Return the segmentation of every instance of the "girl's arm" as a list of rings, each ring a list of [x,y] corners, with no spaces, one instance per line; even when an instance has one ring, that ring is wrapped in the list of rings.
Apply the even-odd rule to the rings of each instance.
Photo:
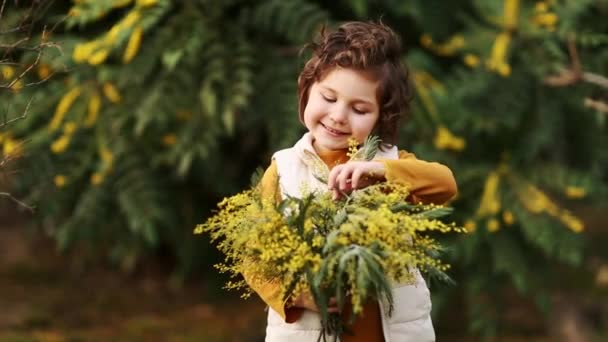
[[[410,186],[410,200],[415,203],[420,202],[427,203],[442,204],[453,198],[457,193],[457,185],[455,179],[451,170],[446,166],[436,162],[429,162],[418,159],[414,154],[404,151],[399,151],[399,160],[387,160],[383,161],[385,168],[384,178],[389,182],[404,182]]]
[[[329,174],[328,187],[334,191],[334,198],[340,198],[340,191],[349,192],[353,189],[363,188],[379,181],[400,182],[408,185],[411,193],[409,200],[416,203],[421,202],[426,203],[443,204],[455,196],[457,192],[456,182],[450,168],[435,162],[427,162],[416,158],[414,154],[404,151],[400,151],[398,160],[351,161],[334,167]]]

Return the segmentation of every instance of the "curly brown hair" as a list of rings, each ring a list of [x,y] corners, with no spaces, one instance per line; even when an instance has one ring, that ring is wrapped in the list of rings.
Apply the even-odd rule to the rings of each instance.
[[[378,135],[384,143],[391,145],[396,144],[399,119],[405,119],[409,112],[412,90],[408,77],[408,69],[400,63],[401,51],[401,42],[394,31],[382,23],[368,22],[347,22],[338,27],[334,32],[327,33],[325,27],[321,28],[317,41],[310,43],[306,47],[312,49],[312,56],[306,63],[298,78],[299,118],[303,122],[304,111],[308,102],[310,88],[316,82],[320,81],[336,67],[348,68],[366,72],[379,82],[376,96],[380,109],[379,119],[372,134]]]

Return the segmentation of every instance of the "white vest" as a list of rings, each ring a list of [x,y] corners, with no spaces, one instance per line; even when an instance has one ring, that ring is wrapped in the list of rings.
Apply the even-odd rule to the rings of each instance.
[[[381,301],[379,303],[382,320],[383,333],[387,342],[422,342],[435,341],[435,334],[430,315],[431,309],[430,294],[425,282],[416,269],[415,276],[415,284],[393,286],[394,309],[392,314],[389,318],[386,304]],[[273,157],[276,162],[281,192],[283,197],[287,195],[299,197],[304,183],[308,191],[327,191],[327,186],[315,177],[311,169],[315,168],[315,161],[310,159],[310,153],[316,155],[312,146],[312,136],[307,132],[293,147],[276,152]],[[269,307],[265,342],[317,342],[321,328],[320,317],[316,312],[305,310],[299,320],[293,323],[286,323],[277,312]],[[374,159],[398,159],[398,149],[394,146],[386,151],[379,150]]]

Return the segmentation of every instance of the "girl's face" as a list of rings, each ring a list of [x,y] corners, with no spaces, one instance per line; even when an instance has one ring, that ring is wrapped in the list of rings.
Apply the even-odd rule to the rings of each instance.
[[[304,111],[304,121],[305,125],[313,137],[313,146],[317,152],[340,150],[348,147],[348,141],[351,136],[360,143],[364,142],[375,126],[379,117],[379,107],[376,97],[376,90],[379,82],[373,81],[362,72],[351,69],[337,67],[326,75],[321,81],[315,83],[311,86],[307,105]]]

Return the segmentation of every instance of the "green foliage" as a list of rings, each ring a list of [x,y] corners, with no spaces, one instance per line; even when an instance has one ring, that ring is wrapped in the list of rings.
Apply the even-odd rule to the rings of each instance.
[[[63,248],[85,240],[124,265],[136,265],[138,257],[160,250],[169,250],[176,259],[179,271],[185,274],[206,269],[214,257],[206,241],[193,239],[190,228],[210,211],[219,198],[241,190],[255,166],[268,164],[272,151],[291,145],[304,129],[297,119],[297,77],[303,62],[299,51],[323,23],[334,27],[340,20],[379,18],[399,31],[407,49],[404,59],[411,68],[416,90],[411,123],[402,129],[402,147],[415,151],[422,159],[442,161],[453,170],[459,185],[459,195],[454,204],[459,219],[470,227],[471,235],[451,242],[455,278],[465,294],[472,330],[489,335],[500,331],[504,304],[499,295],[511,286],[546,309],[547,294],[562,289],[559,281],[548,284],[543,280],[557,276],[556,265],[565,268],[579,267],[598,252],[588,246],[593,233],[584,229],[585,220],[576,216],[576,206],[600,206],[608,194],[606,112],[589,105],[593,101],[606,104],[606,89],[600,78],[608,74],[607,0],[525,2],[512,0],[420,1],[262,1],[81,0],[71,5],[62,2],[45,12],[45,25],[58,25],[52,37],[62,48],[42,53],[39,66],[23,80],[30,84],[52,74],[48,83],[0,94],[1,103],[9,103],[19,113],[33,97],[36,102],[28,118],[10,127],[11,140],[25,141],[26,157],[14,191],[38,208],[38,218]],[[570,47],[575,46],[584,77],[567,79],[573,65]],[[22,10],[7,8],[2,24],[17,22]],[[36,52],[23,50],[15,54],[25,66],[36,59]],[[446,304],[455,291],[436,289]]]

